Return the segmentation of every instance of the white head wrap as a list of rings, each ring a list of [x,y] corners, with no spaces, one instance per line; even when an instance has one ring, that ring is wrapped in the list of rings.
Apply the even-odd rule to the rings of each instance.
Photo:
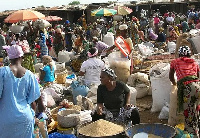
[[[129,27],[125,24],[123,24],[119,26],[119,29],[122,30],[127,30],[128,28]]]

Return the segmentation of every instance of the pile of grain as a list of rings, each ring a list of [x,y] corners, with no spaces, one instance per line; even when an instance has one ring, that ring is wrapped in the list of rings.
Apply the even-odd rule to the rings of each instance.
[[[124,131],[124,127],[120,125],[115,124],[111,122],[106,121],[106,120],[101,119],[99,120],[94,122],[79,129],[79,133],[86,136],[95,137],[99,137],[110,136],[118,134]]]

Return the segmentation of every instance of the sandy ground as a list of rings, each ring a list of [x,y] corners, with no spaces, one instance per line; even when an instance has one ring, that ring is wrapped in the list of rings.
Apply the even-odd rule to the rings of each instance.
[[[146,96],[144,97],[136,100],[137,106],[139,107],[139,111],[140,115],[141,123],[160,123],[167,124],[168,120],[160,120],[158,117],[160,112],[153,113],[151,112],[152,100],[152,96]]]

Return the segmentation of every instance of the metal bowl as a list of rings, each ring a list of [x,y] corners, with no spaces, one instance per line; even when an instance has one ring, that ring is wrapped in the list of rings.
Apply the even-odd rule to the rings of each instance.
[[[176,133],[175,128],[174,128],[170,126],[169,125],[156,123],[152,124],[140,123],[142,124],[139,124],[132,126],[125,130],[126,135],[130,138],[134,138],[133,137],[135,134],[143,132],[148,134],[152,134],[165,138],[170,138],[174,137]]]

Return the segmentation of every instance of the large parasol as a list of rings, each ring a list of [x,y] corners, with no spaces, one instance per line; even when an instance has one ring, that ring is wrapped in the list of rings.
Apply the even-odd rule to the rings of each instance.
[[[119,16],[120,15],[124,15],[122,16],[127,15],[133,12],[133,10],[125,6],[117,6],[113,9],[116,9]]]
[[[91,16],[111,16],[116,14],[117,12],[117,10],[104,8],[102,8],[95,10],[91,11]]]
[[[45,20],[50,21],[61,21],[63,19],[61,17],[55,16],[49,16],[45,17]]]
[[[4,21],[8,23],[15,23],[21,21],[33,20],[34,21],[38,19],[45,19],[45,15],[39,12],[31,10],[21,10],[14,12],[5,19]]]

